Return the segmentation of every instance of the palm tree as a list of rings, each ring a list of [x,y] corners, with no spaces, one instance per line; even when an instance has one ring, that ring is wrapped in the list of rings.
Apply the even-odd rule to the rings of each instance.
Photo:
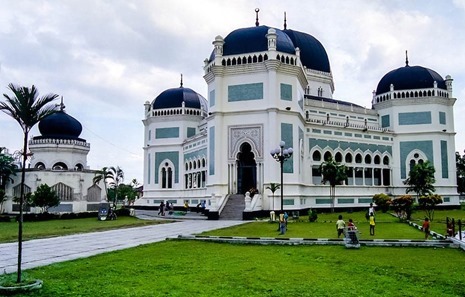
[[[274,194],[279,188],[280,190],[280,184],[276,183],[270,183],[270,186],[266,187],[266,189],[269,189],[272,193],[273,201],[273,205],[272,209],[274,212]]]
[[[329,181],[330,187],[330,195],[332,212],[334,212],[335,193],[335,189],[336,185],[340,185],[344,181],[347,179],[347,167],[338,163],[331,156],[327,160],[320,165],[319,169],[323,177],[322,182],[324,184]]]
[[[122,169],[118,166],[116,167],[110,167],[108,171],[109,171],[109,177],[107,177],[111,180],[109,184],[111,187],[115,189],[115,197],[113,203],[115,208],[117,203],[118,195],[118,188],[120,184],[124,181],[124,173]]]
[[[93,183],[95,184],[99,184],[100,181],[103,181],[105,193],[105,200],[109,201],[108,200],[108,196],[107,181],[109,178],[110,180],[111,174],[108,167],[103,167],[102,169],[97,171],[93,179]]]
[[[31,88],[25,87],[21,87],[13,84],[9,84],[8,87],[13,93],[15,95],[11,97],[5,93],[6,102],[0,102],[0,110],[15,119],[23,130],[23,141],[22,160],[21,181],[19,206],[20,212],[18,223],[18,258],[17,281],[19,284],[21,280],[22,242],[23,218],[24,190],[25,177],[26,161],[28,155],[28,138],[30,130],[40,121],[51,114],[56,112],[53,105],[48,105],[59,96],[56,94],[48,94],[39,98],[38,90],[33,84]]]

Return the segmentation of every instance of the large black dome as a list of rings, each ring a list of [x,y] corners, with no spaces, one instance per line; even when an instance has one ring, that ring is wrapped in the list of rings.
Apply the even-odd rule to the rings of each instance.
[[[168,89],[164,91],[153,100],[152,104],[152,108],[156,109],[177,108],[182,107],[182,103],[185,102],[185,107],[190,108],[205,109],[207,105],[206,104],[206,99],[196,92],[189,88],[180,87],[178,88],[174,88]]]
[[[376,94],[379,95],[390,91],[390,87],[391,83],[394,87],[394,90],[403,90],[418,89],[433,88],[435,80],[437,83],[437,87],[441,89],[447,90],[447,88],[444,80],[438,73],[433,70],[420,66],[412,66],[406,65],[406,66],[391,71],[385,75],[379,82],[376,90]]]
[[[330,66],[328,56],[322,44],[314,37],[308,34],[297,31],[287,29],[283,30],[272,28],[276,31],[277,37],[277,43],[276,47],[277,51],[291,54],[295,54],[295,48],[299,47],[301,60],[303,65],[310,69],[326,72],[330,72]],[[265,26],[257,26],[255,27],[242,28],[233,31],[224,38],[223,53],[224,56],[250,53],[255,52],[268,51],[268,41],[266,36],[271,27]],[[210,61],[214,60],[214,50],[210,56]]]
[[[255,27],[244,28],[235,30],[228,34],[224,40],[223,55],[233,55],[264,51],[268,51],[268,41],[266,36],[270,27],[266,26],[257,26]],[[279,51],[291,54],[295,54],[295,47],[291,39],[282,31],[276,28],[277,40],[276,49]]]
[[[311,35],[301,32],[287,29],[283,31],[290,37],[293,42],[294,46],[300,48],[300,58],[303,65],[310,69],[326,72],[330,72],[330,65],[328,57],[326,52],[323,46],[316,38]]]
[[[79,138],[82,131],[82,126],[80,122],[73,117],[67,114],[62,110],[48,116],[39,122],[39,129],[41,136],[36,138],[49,138],[66,139],[70,139],[83,140]]]

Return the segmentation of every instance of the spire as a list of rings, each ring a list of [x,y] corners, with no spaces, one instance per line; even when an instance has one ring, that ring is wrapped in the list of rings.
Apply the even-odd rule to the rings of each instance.
[[[63,96],[61,96],[61,100],[60,104],[57,104],[54,106],[59,107],[60,112],[61,111],[64,111],[65,106],[63,102]]]
[[[256,20],[255,24],[258,28],[259,24],[259,21],[258,14],[260,10],[261,9],[257,8],[255,9],[256,15]]]
[[[284,12],[284,30],[288,29],[287,28],[287,25],[286,12]]]
[[[408,55],[408,51],[407,50],[405,51],[406,57],[406,61],[405,59],[406,67],[409,66]]]
[[[183,76],[181,73],[180,87],[182,88],[183,86]]]

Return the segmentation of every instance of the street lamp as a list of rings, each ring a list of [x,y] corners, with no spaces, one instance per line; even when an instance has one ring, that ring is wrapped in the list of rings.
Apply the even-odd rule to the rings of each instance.
[[[293,152],[293,148],[284,149],[285,143],[284,141],[281,141],[278,148],[272,149],[270,152],[271,156],[278,162],[280,163],[280,169],[281,187],[280,185],[281,193],[280,197],[281,203],[281,212],[283,212],[283,165],[284,161],[288,159],[292,156]]]

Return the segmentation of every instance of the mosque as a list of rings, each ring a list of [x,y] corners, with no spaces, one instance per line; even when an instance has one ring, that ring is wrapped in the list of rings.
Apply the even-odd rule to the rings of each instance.
[[[87,164],[87,156],[90,150],[90,145],[86,140],[79,137],[82,131],[82,124],[73,117],[65,112],[65,107],[62,100],[58,106],[59,110],[40,121],[38,126],[41,135],[33,137],[29,142],[30,158],[28,162],[30,166],[26,169],[25,182],[25,193],[35,192],[40,184],[47,184],[56,192],[60,199],[60,204],[49,209],[49,212],[76,212],[97,211],[100,202],[105,199],[105,192],[102,187],[93,183],[96,170],[91,170]],[[13,201],[12,197],[20,197],[21,173],[10,177],[14,180],[6,185],[7,200],[2,209],[7,213],[19,212],[19,204]],[[39,211],[28,206],[25,211]]]
[[[342,185],[336,187],[335,208],[356,208],[368,206],[374,194],[385,193],[394,198],[407,192],[403,183],[413,165],[427,160],[435,166],[436,192],[444,198],[444,205],[459,205],[459,198],[456,188],[454,105],[451,76],[444,77],[428,67],[410,65],[406,55],[405,65],[387,72],[381,79],[372,95],[371,109],[333,98],[334,84],[328,55],[322,44],[312,35],[287,28],[286,21],[283,29],[259,25],[258,12],[255,26],[234,30],[225,37],[216,36],[213,41],[213,51],[204,61],[204,78],[208,88],[208,100],[193,90],[183,86],[182,77],[180,86],[165,90],[153,100],[145,102],[144,131],[144,196],[135,203],[139,206],[158,206],[161,200],[181,207],[186,201],[192,207],[204,201],[210,218],[236,217],[245,219],[274,210],[300,211],[312,208],[331,208],[330,186],[321,183],[320,164],[330,157],[348,167],[348,177]],[[281,184],[282,177],[283,197],[278,189],[274,194],[268,189],[271,184]],[[285,161],[277,162],[281,152],[287,153]]]

